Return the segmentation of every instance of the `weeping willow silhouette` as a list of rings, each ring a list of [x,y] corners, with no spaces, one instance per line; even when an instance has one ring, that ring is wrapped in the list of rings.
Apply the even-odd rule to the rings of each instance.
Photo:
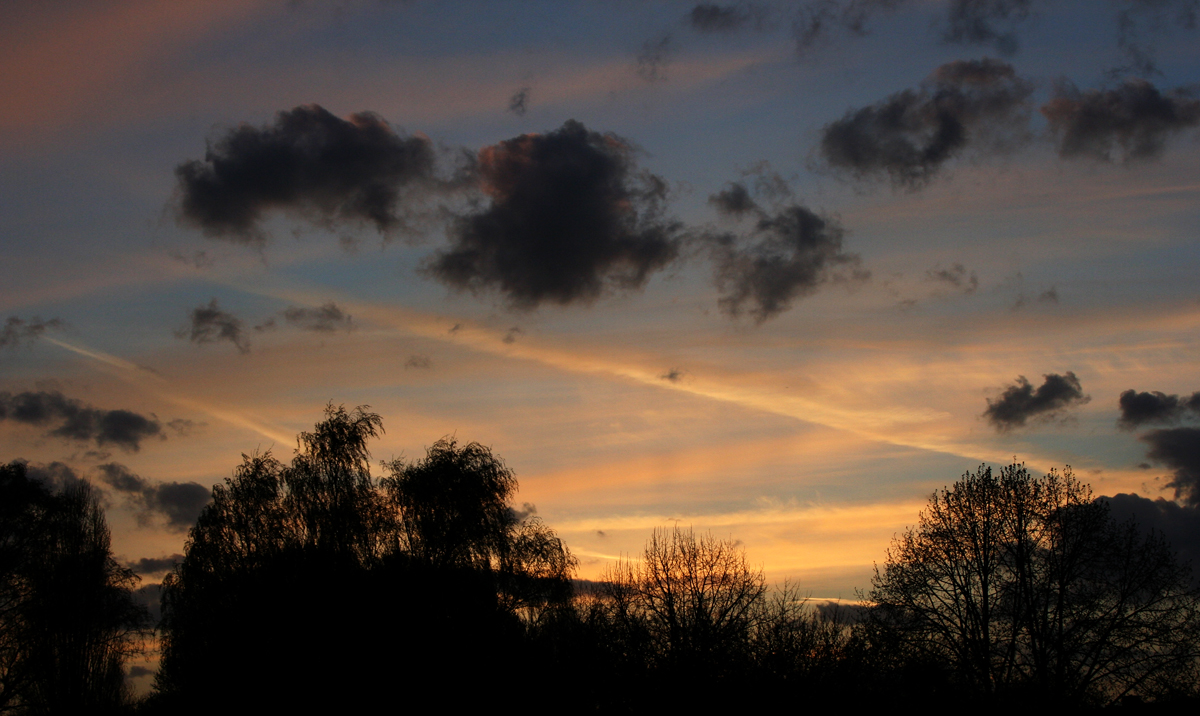
[[[233,700],[250,708],[372,706],[457,673],[473,686],[443,694],[448,703],[491,698],[518,665],[525,623],[569,599],[574,560],[555,534],[536,517],[515,512],[508,504],[518,488],[514,474],[487,447],[444,439],[434,443],[423,460],[383,462],[381,480],[371,476],[368,440],[383,433],[382,418],[362,407],[350,411],[330,405],[313,432],[300,434],[294,458],[287,465],[268,453],[244,457],[231,478],[213,488],[213,497],[188,537],[184,559],[164,581],[161,667],[156,683],[157,701],[174,709],[203,710]]]

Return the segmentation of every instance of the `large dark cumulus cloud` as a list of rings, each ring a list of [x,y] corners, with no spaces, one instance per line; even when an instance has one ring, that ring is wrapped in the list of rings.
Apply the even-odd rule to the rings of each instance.
[[[1175,502],[1162,499],[1150,499],[1134,494],[1121,493],[1111,497],[1105,496],[1097,499],[1108,504],[1111,516],[1121,523],[1131,519],[1144,532],[1152,531],[1167,541],[1176,552],[1181,562],[1191,562],[1194,568],[1200,568],[1200,506],[1182,506]],[[1200,580],[1200,573],[1193,572],[1193,577]]]
[[[60,330],[66,325],[60,318],[43,320],[36,316],[27,320],[14,316],[9,316],[0,330],[0,348],[15,346],[35,340],[47,331]]]
[[[627,289],[641,287],[652,274],[672,262],[679,253],[678,225],[663,218],[661,210],[667,187],[661,178],[637,169],[633,148],[619,136],[592,131],[572,119],[556,130],[542,134],[528,134],[482,149],[477,165],[482,190],[492,199],[485,209],[462,216],[450,229],[451,247],[436,254],[424,270],[430,275],[458,290],[497,291],[515,307],[532,308],[544,303],[566,304],[591,302],[611,287]]]
[[[971,146],[978,151],[998,151],[1022,139],[1026,133],[1032,84],[1018,76],[1010,64],[986,58],[981,60],[957,61],[942,65],[918,89],[899,92],[876,104],[852,111],[823,129],[820,152],[827,164],[860,179],[887,176],[896,185],[915,189],[927,183],[945,163]]]
[[[261,242],[264,237],[261,226],[265,213],[274,210],[290,211],[324,224],[343,221],[371,224],[383,234],[405,226],[405,190],[432,181],[436,155],[428,138],[404,135],[373,113],[359,113],[342,120],[314,103],[278,113],[273,124],[261,127],[242,124],[210,142],[204,160],[189,160],[175,169],[180,188],[179,221],[199,228],[208,235],[243,243]]]
[[[982,415],[1001,432],[1024,426],[1029,420],[1042,421],[1051,420],[1062,415],[1069,408],[1086,403],[1091,399],[1083,393],[1079,379],[1073,372],[1068,371],[1064,374],[1046,374],[1042,385],[1035,389],[1024,376],[1019,376],[1015,384],[1005,389],[997,399],[987,399],[988,406]]]
[[[716,283],[722,295],[718,302],[722,310],[733,318],[748,312],[759,324],[787,310],[795,300],[814,293],[825,282],[840,280],[865,280],[870,274],[861,268],[860,256],[842,251],[842,242],[845,232],[834,218],[820,215],[803,206],[791,204],[769,211],[759,206],[744,185],[736,182],[708,200],[721,214],[738,219],[752,217],[753,225],[746,234],[720,233],[706,237],[715,269]]]
[[[98,466],[101,480],[126,498],[138,511],[139,524],[148,525],[156,515],[165,519],[167,528],[174,531],[185,531],[189,529],[211,497],[210,491],[199,483],[191,482],[182,483],[172,482],[153,484],[132,472],[125,466],[119,463],[106,463]]]
[[[189,312],[189,326],[175,333],[178,338],[187,338],[196,344],[202,344],[223,341],[231,343],[243,354],[248,353],[251,347],[242,320],[232,314],[220,309],[216,298],[212,298],[209,304],[196,307]]]
[[[1150,392],[1140,392],[1130,389],[1121,393],[1119,397],[1121,416],[1117,424],[1128,431],[1147,424],[1169,424],[1177,422],[1189,413],[1200,417],[1200,391],[1186,397],[1154,391]]]
[[[1193,426],[1152,430],[1141,436],[1141,440],[1150,445],[1146,455],[1150,460],[1163,464],[1174,471],[1173,477],[1166,486],[1174,489],[1175,497],[1191,507],[1200,507],[1200,429]]]
[[[28,391],[15,394],[0,391],[0,420],[7,419],[30,425],[51,426],[48,435],[83,441],[93,441],[100,446],[115,445],[127,451],[137,452],[143,440],[163,435],[162,427],[158,420],[124,409],[109,410],[97,408],[66,396],[57,391]]]
[[[1058,154],[1065,159],[1084,158],[1112,161],[1117,154],[1125,161],[1153,159],[1162,153],[1169,138],[1187,129],[1200,126],[1200,101],[1191,89],[1178,89],[1164,93],[1148,81],[1141,79],[1128,79],[1115,88],[1083,92],[1068,83],[1061,83],[1056,89],[1055,96],[1041,108],[1058,143]]]

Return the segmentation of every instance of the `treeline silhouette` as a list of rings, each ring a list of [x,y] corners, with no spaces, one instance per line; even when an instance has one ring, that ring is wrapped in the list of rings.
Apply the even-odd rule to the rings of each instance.
[[[134,702],[123,686],[123,664],[144,642],[147,615],[129,597],[136,578],[113,562],[102,512],[85,482],[56,492],[29,478],[19,461],[0,468],[0,533],[4,574],[0,606],[0,713],[81,713],[338,712],[553,707],[616,713],[691,709],[706,712],[777,706],[1006,710],[1029,705],[1071,711],[1110,706],[1194,711],[1200,686],[1200,596],[1188,570],[1160,538],[1116,521],[1068,471],[1034,478],[1022,465],[977,470],[932,497],[918,524],[896,539],[860,605],[812,603],[794,584],[769,589],[762,571],[750,567],[738,543],[680,529],[654,531],[640,560],[619,561],[598,583],[573,580],[575,560],[553,531],[530,512],[510,507],[518,485],[511,470],[486,447],[442,439],[421,460],[384,462],[382,478],[372,477],[367,443],[383,431],[378,414],[330,406],[312,433],[302,433],[290,464],[267,454],[247,456],[214,495],[189,534],[184,558],[164,580],[158,638],[161,660],[153,694]]]

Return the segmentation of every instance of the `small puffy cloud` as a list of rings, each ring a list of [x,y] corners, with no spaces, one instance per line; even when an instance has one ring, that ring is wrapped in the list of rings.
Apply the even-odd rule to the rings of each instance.
[[[735,181],[719,192],[710,196],[707,203],[712,206],[722,215],[740,218],[744,215],[761,210],[744,184]]]
[[[36,316],[27,320],[14,316],[9,316],[0,330],[0,348],[15,346],[33,341],[48,331],[61,330],[66,324],[59,318],[43,320]]]
[[[988,399],[988,406],[983,415],[1000,432],[1025,426],[1028,421],[1048,421],[1059,417],[1068,409],[1088,402],[1091,398],[1083,394],[1080,381],[1073,372],[1068,371],[1064,374],[1046,374],[1042,385],[1035,389],[1024,376],[1019,376],[1015,384],[1007,387],[996,400]]]
[[[29,391],[15,394],[0,391],[0,420],[6,419],[25,424],[51,427],[48,435],[82,441],[94,441],[98,446],[115,445],[125,450],[135,452],[139,450],[142,441],[152,437],[162,436],[162,427],[157,419],[122,409],[110,410],[100,409],[68,397],[57,391]]]
[[[155,516],[164,518],[168,529],[179,532],[188,530],[212,497],[210,491],[201,484],[193,482],[181,483],[177,482],[153,483],[133,473],[124,465],[116,463],[98,465],[101,480],[122,496],[138,510],[138,522],[143,525],[149,524]]]
[[[509,101],[508,110],[518,116],[523,116],[526,114],[530,97],[531,88],[527,87],[522,87],[512,95]]]
[[[178,221],[202,230],[207,235],[240,243],[257,243],[265,239],[261,224],[268,212],[278,210],[293,213],[327,226],[337,222],[367,223],[383,234],[405,227],[407,192],[424,190],[434,182],[435,154],[429,138],[402,134],[374,113],[363,112],[342,120],[314,103],[278,113],[273,124],[261,127],[242,124],[210,142],[204,160],[190,160],[175,167],[180,191]]]
[[[288,324],[309,331],[331,333],[341,329],[346,330],[352,329],[351,317],[333,302],[328,302],[318,308],[298,307],[293,306],[284,310],[282,314]]]
[[[708,199],[722,214],[755,217],[753,226],[744,234],[724,233],[706,236],[705,240],[714,266],[715,280],[721,295],[718,306],[728,315],[734,318],[748,312],[756,322],[761,323],[789,309],[794,301],[815,292],[823,284],[830,281],[865,280],[870,274],[861,268],[861,260],[857,255],[842,251],[842,240],[845,232],[834,218],[820,215],[805,207],[793,204],[786,205],[773,212],[760,208],[751,198],[743,185],[736,184]]]
[[[1015,32],[1015,25],[1029,17],[1034,0],[952,0],[949,5],[946,25],[943,35],[945,41],[966,44],[993,44],[1002,54],[1013,54],[1017,49],[1018,42]]]
[[[547,302],[562,305],[591,303],[609,289],[635,289],[678,257],[677,225],[662,218],[660,208],[666,192],[665,182],[653,174],[637,171],[633,147],[618,136],[591,131],[572,119],[553,132],[528,134],[480,150],[477,169],[483,190],[492,200],[484,209],[461,216],[449,232],[452,246],[436,254],[424,269],[427,274],[458,290],[499,292],[513,307],[531,309]]]
[[[703,3],[697,3],[686,16],[686,20],[693,29],[702,33],[731,33],[744,27],[756,19],[761,19],[763,12],[760,8],[744,2],[727,4]]]
[[[1200,416],[1200,391],[1186,397],[1157,391],[1147,392],[1138,392],[1130,388],[1119,395],[1119,406],[1121,414],[1118,424],[1128,431],[1147,424],[1169,424],[1178,422],[1189,413],[1195,416]]]
[[[404,364],[404,368],[428,369],[432,367],[432,361],[428,356],[422,355],[411,355],[406,360]]]
[[[1146,457],[1156,463],[1165,465],[1175,472],[1166,486],[1174,489],[1176,499],[1180,500],[1190,507],[1200,507],[1200,428],[1192,427],[1173,428],[1152,430],[1139,438],[1150,446]]]
[[[858,179],[888,176],[894,185],[917,189],[931,180],[945,163],[970,148],[978,152],[998,152],[1010,147],[1026,138],[1032,84],[1018,76],[1010,64],[987,58],[982,60],[956,61],[941,66],[918,89],[901,91],[876,104],[848,112],[842,118],[823,127],[819,152],[827,164]]]
[[[1188,129],[1200,126],[1200,101],[1192,90],[1178,89],[1164,93],[1144,79],[1128,79],[1116,88],[1083,92],[1064,82],[1056,88],[1055,96],[1040,109],[1057,141],[1059,155],[1065,159],[1086,158],[1111,162],[1117,155],[1125,162],[1155,158],[1162,154],[1169,138]]]
[[[672,368],[660,376],[661,379],[671,382],[679,382],[685,376],[685,372],[678,368]]]
[[[231,343],[243,354],[248,353],[250,349],[250,343],[246,336],[243,321],[232,314],[220,309],[216,298],[212,298],[208,305],[199,306],[191,310],[189,316],[189,327],[175,332],[178,338],[187,338],[196,344],[202,344],[223,341]]]
[[[948,268],[943,268],[940,264],[926,271],[925,278],[928,281],[947,284],[955,289],[967,294],[973,294],[978,289],[979,281],[977,275],[973,270],[969,272],[962,263],[954,263]]]

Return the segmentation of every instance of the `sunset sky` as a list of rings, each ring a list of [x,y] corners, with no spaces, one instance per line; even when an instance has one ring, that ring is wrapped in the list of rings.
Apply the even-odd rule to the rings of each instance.
[[[102,488],[117,557],[157,583],[211,487],[255,450],[287,459],[327,404],[368,405],[385,420],[373,457],[418,459],[441,436],[487,444],[517,473],[521,495],[580,558],[579,577],[598,579],[615,558],[639,554],[652,528],[677,525],[741,541],[751,563],[817,597],[855,599],[896,533],[913,524],[930,493],[983,464],[1022,462],[1035,472],[1068,466],[1099,495],[1130,493],[1200,506],[1200,331],[1200,45],[1197,0],[838,0],[707,4],[619,0],[489,2],[257,0],[83,2],[3,3],[0,20],[0,460],[21,459],[50,482],[86,478]]]

